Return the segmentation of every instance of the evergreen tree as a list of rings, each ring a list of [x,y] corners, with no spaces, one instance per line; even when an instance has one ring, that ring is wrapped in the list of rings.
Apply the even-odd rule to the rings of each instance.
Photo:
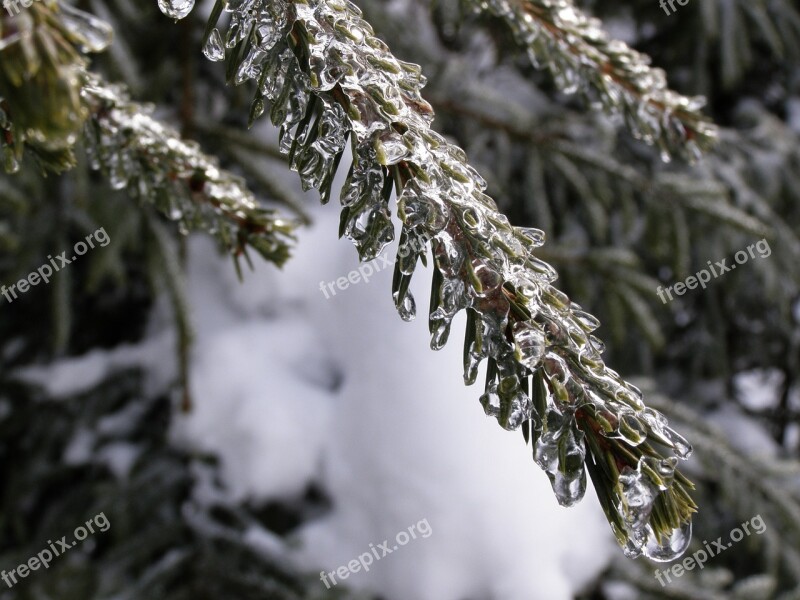
[[[623,581],[642,597],[793,597],[800,592],[800,508],[796,486],[798,323],[798,99],[800,15],[791,2],[709,2],[693,5],[591,2],[585,10],[569,0],[503,0],[396,4],[378,2],[217,0],[208,19],[188,0],[159,0],[156,7],[40,0],[27,7],[11,2],[0,20],[0,150],[6,171],[0,201],[1,280],[18,281],[37,268],[50,247],[65,247],[104,224],[116,243],[53,281],[47,297],[11,305],[21,318],[3,321],[3,389],[12,410],[3,422],[3,464],[25,450],[32,400],[42,393],[15,380],[14,368],[140,338],[144,314],[162,287],[175,308],[184,410],[190,410],[191,329],[181,282],[183,236],[196,229],[211,233],[239,270],[252,251],[279,266],[290,258],[294,230],[308,220],[301,202],[277,183],[273,169],[286,162],[326,204],[334,194],[336,173],[345,173],[339,234],[353,241],[362,262],[376,258],[400,231],[392,295],[401,318],[413,319],[417,308],[408,286],[419,262],[431,268],[430,347],[443,348],[455,314],[465,310],[464,382],[474,384],[481,364],[487,373],[479,403],[505,429],[521,431],[563,506],[581,500],[589,477],[624,555],[667,561],[691,549],[691,518],[706,540],[759,512],[771,525],[757,548],[738,549],[717,563],[716,578],[690,573],[667,589],[658,584],[644,561],[616,560],[605,582]],[[237,506],[224,516],[206,507],[176,512],[187,499],[185,482],[160,481],[169,472],[189,473],[188,460],[164,444],[163,432],[144,427],[146,414],[166,412],[162,398],[150,398],[118,436],[147,441],[147,455],[125,490],[93,471],[38,473],[42,457],[52,458],[85,416],[60,408],[38,426],[45,441],[26,470],[15,464],[3,500],[10,515],[25,490],[33,490],[23,520],[2,524],[9,540],[0,557],[28,557],[25,540],[53,537],[68,515],[119,496],[117,522],[128,522],[98,554],[109,576],[59,574],[18,597],[185,597],[313,597],[322,590],[274,561],[252,556],[238,538],[254,511]],[[782,455],[769,465],[743,454],[704,416],[719,405],[734,403],[770,429]],[[141,391],[133,373],[120,375],[82,399],[92,419],[133,406]],[[735,385],[757,369],[777,373],[780,383],[771,402],[754,410]],[[280,131],[276,148],[243,131],[265,114]],[[713,261],[750,247],[749,265],[735,272],[716,272]],[[664,413],[677,421],[700,455],[691,481],[677,466],[693,452],[689,442],[667,425]],[[678,283],[709,268],[715,276],[693,294],[679,293]],[[69,476],[80,480],[64,500],[48,503],[47,492]],[[724,564],[744,563],[748,552],[758,558],[733,579],[720,574]],[[23,324],[45,310],[53,327],[31,330]],[[163,515],[164,522],[136,531],[143,513]],[[171,108],[165,119],[130,96]],[[218,552],[227,556],[222,568],[202,568]],[[602,320],[611,342],[607,347],[593,333]],[[126,502],[130,490],[149,486],[155,491]],[[639,388],[606,365],[640,376]],[[218,140],[225,140],[216,157],[202,150]],[[320,501],[310,492],[301,513]],[[259,195],[277,207],[263,208]]]

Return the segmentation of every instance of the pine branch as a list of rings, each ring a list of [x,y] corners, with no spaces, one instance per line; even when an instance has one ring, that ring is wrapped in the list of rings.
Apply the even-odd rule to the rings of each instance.
[[[374,258],[395,237],[388,206],[393,185],[398,195],[398,211],[402,225],[393,289],[396,306],[403,319],[413,319],[416,308],[408,287],[418,259],[424,262],[427,243],[433,251],[433,282],[430,326],[434,350],[446,344],[454,315],[466,308],[468,321],[465,343],[465,383],[474,383],[480,362],[487,360],[487,380],[481,404],[505,429],[522,429],[527,439],[533,439],[535,461],[547,471],[560,503],[571,506],[584,495],[587,467],[618,541],[630,557],[644,553],[661,561],[679,555],[688,544],[691,514],[696,507],[687,492],[693,485],[676,469],[679,458],[686,459],[692,448],[667,425],[665,417],[643,405],[640,391],[606,366],[601,359],[602,343],[590,334],[600,323],[552,285],[557,273],[534,255],[545,239],[541,230],[513,228],[484,192],[485,182],[467,162],[464,152],[430,129],[433,111],[419,93],[425,81],[418,66],[397,60],[362,18],[359,9],[346,0],[277,1],[247,0],[234,2],[219,0],[214,6],[204,42],[204,54],[214,61],[227,60],[227,78],[238,85],[252,79],[259,83],[251,111],[251,122],[269,108],[273,123],[281,126],[280,146],[306,188],[318,187],[323,202],[330,200],[334,178],[349,136],[353,159],[341,195],[341,233],[354,242],[363,261]],[[160,2],[166,15],[182,19],[186,2]],[[217,24],[224,10],[232,13],[224,37]]]
[[[52,0],[32,5],[14,17],[0,12],[0,131],[0,149],[5,170],[12,173],[18,170],[26,142],[29,142],[43,168],[55,172],[63,172],[75,166],[75,158],[72,149],[88,116],[80,98],[81,78],[86,66],[86,60],[78,49],[79,44],[96,50],[102,38],[107,45],[112,35],[109,27],[97,25],[93,18],[68,7],[59,12],[57,3]],[[74,33],[74,22],[89,19],[92,42],[79,33]]]
[[[591,100],[596,99],[608,113],[621,116],[635,137],[658,146],[666,162],[675,153],[694,161],[711,147],[716,137],[716,127],[699,112],[706,102],[702,97],[686,97],[669,89],[664,70],[650,66],[650,58],[632,49],[622,42],[610,39],[598,19],[588,17],[570,0],[471,0],[473,5],[502,19],[508,24],[519,44],[525,48],[535,67],[545,66],[550,70],[559,89],[566,93],[580,93]]]
[[[719,71],[723,86],[729,89],[741,82],[752,68],[755,59],[763,49],[768,49],[770,54],[789,65],[795,63],[800,55],[800,12],[793,0],[738,0],[731,2],[717,0],[701,4],[700,19],[695,18],[696,26],[700,31],[692,39],[718,39],[720,63],[712,68]]]
[[[250,246],[271,262],[282,265],[289,256],[289,245],[293,225],[279,218],[271,211],[263,209],[241,179],[219,167],[216,160],[203,153],[196,143],[182,140],[177,131],[148,116],[152,109],[130,101],[122,87],[109,85],[93,74],[86,74],[86,82],[81,93],[92,115],[87,125],[87,146],[93,166],[102,170],[115,190],[126,188],[143,201],[151,202],[171,219],[176,220],[184,233],[196,228],[210,231],[226,249],[238,257]]]
[[[268,260],[280,265],[288,258],[293,224],[262,208],[243,180],[220,168],[216,160],[202,152],[197,144],[182,140],[178,132],[151,117],[152,108],[131,101],[123,87],[107,84],[98,76],[87,71],[83,53],[101,51],[111,42],[112,32],[108,25],[86,13],[50,1],[36,4],[12,18],[0,17],[0,108],[0,149],[7,172],[17,172],[26,145],[46,171],[62,172],[75,166],[74,146],[82,137],[91,156],[92,168],[103,171],[114,189],[123,189],[154,205],[171,219],[177,220],[182,231],[197,227],[208,231],[238,260],[249,245]]]

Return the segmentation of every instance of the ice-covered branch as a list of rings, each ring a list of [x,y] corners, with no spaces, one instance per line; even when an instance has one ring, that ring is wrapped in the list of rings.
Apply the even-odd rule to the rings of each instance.
[[[281,147],[306,188],[319,187],[323,203],[330,199],[334,177],[349,138],[353,159],[339,200],[343,204],[340,232],[354,242],[363,261],[373,258],[395,237],[388,204],[395,188],[402,227],[392,294],[403,319],[414,318],[416,307],[408,288],[418,260],[425,262],[424,243],[429,240],[433,256],[433,287],[429,320],[434,350],[446,344],[454,315],[466,309],[468,317],[464,356],[464,381],[474,383],[480,362],[487,360],[487,380],[481,404],[505,429],[521,429],[533,441],[535,461],[548,473],[560,503],[570,506],[583,497],[588,469],[616,536],[628,555],[667,560],[679,555],[689,542],[690,516],[696,507],[686,491],[693,486],[675,467],[692,451],[688,443],[669,428],[663,415],[644,406],[640,391],[602,363],[603,344],[590,333],[600,324],[554,286],[556,271],[535,256],[545,237],[541,230],[513,228],[484,192],[485,182],[467,162],[464,152],[430,129],[434,111],[419,93],[425,81],[419,67],[396,59],[363,19],[360,10],[348,0],[269,1],[257,0],[219,0],[215,5],[204,42],[204,54],[213,61],[227,60],[228,78],[237,84],[250,80],[258,83],[250,120],[269,110],[273,123],[281,126]],[[169,17],[180,18],[187,15],[193,2],[165,0],[158,3]],[[219,24],[224,12],[230,13],[224,25]]]
[[[716,128],[700,111],[706,101],[701,97],[687,97],[669,89],[664,71],[650,65],[650,58],[634,50],[621,41],[610,39],[598,19],[589,17],[574,5],[573,0],[471,0],[477,7],[503,19],[512,30],[519,44],[525,48],[534,66],[546,66],[552,74],[556,85],[566,93],[580,92],[589,99],[598,100],[608,113],[621,116],[635,137],[658,146],[665,161],[677,153],[693,161],[711,147],[716,137]]]
[[[86,142],[93,168],[102,170],[114,189],[125,189],[145,202],[150,202],[171,219],[178,221],[182,231],[197,227],[209,232],[237,258],[250,246],[267,259],[280,265],[288,258],[293,224],[261,207],[242,179],[220,168],[216,159],[203,153],[196,143],[182,139],[177,131],[151,117],[152,108],[132,102],[122,87],[107,84],[98,76],[87,71],[83,53],[101,51],[111,42],[111,27],[87,13],[51,2],[43,2],[15,16],[0,18],[0,148],[6,171],[17,171],[25,146],[29,148],[45,170],[60,172],[75,166],[73,148],[80,139]]]
[[[122,87],[107,84],[95,75],[88,74],[81,93],[92,114],[86,125],[86,140],[92,166],[104,172],[114,189],[127,189],[143,201],[152,203],[171,219],[177,221],[184,232],[191,228],[209,231],[228,250],[238,257],[249,245],[267,259],[280,265],[289,257],[289,243],[294,225],[276,216],[274,212],[262,208],[243,180],[220,167],[215,159],[203,153],[198,144],[181,139],[178,132],[154,119],[150,114],[153,109],[130,101]]]

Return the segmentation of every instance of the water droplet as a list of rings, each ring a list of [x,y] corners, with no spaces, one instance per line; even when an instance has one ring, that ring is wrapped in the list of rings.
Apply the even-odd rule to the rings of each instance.
[[[503,281],[502,274],[483,263],[478,263],[474,268],[476,293],[481,296],[485,296],[489,294],[494,290],[499,288]]]
[[[588,333],[595,330],[600,326],[600,321],[595,317],[589,313],[582,310],[576,310],[573,302],[573,308],[572,313],[575,318],[582,329]]]
[[[415,301],[411,293],[408,291],[397,307],[398,312],[401,318],[406,321],[412,321],[416,315],[416,306]]]
[[[487,390],[481,396],[479,400],[487,416],[494,417],[498,417],[500,413],[500,398],[497,392],[497,382],[491,382]]]
[[[217,62],[225,59],[225,49],[221,35],[218,29],[214,28],[211,33],[203,49],[203,53],[209,60]]]
[[[688,459],[694,450],[691,445],[687,440],[672,429],[668,427],[663,431],[672,444],[673,449],[678,457],[682,459]]]
[[[158,0],[158,5],[163,14],[171,18],[178,20],[185,18],[192,10],[195,5],[195,0]]]
[[[633,411],[626,410],[619,415],[618,427],[615,436],[609,437],[618,437],[624,440],[633,446],[637,446],[645,441],[647,437],[647,430],[645,424],[636,417]]]
[[[440,350],[445,346],[449,336],[450,330],[450,322],[445,320],[439,320],[436,324],[432,334],[430,346],[432,350]]]
[[[692,523],[688,521],[678,528],[673,529],[671,535],[660,543],[649,524],[647,530],[647,541],[642,549],[643,554],[652,560],[659,562],[668,562],[674,560],[683,554],[687,548],[691,540],[692,534]]]
[[[558,470],[551,478],[551,484],[557,499],[561,506],[570,507],[578,503],[584,497],[586,489],[586,474],[585,469],[582,465],[574,474],[567,475]]]

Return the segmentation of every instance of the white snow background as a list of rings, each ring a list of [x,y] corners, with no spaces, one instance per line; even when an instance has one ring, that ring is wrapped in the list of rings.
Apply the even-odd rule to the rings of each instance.
[[[336,507],[330,515],[301,530],[299,558],[307,569],[331,571],[424,518],[434,532],[427,538],[420,537],[346,580],[350,587],[378,590],[390,598],[427,600],[568,598],[603,566],[614,547],[607,524],[590,490],[584,503],[574,509],[559,508],[545,474],[535,466],[520,434],[504,432],[478,405],[479,385],[466,389],[461,379],[462,321],[453,325],[453,339],[441,353],[429,350],[426,320],[430,271],[419,266],[414,285],[420,317],[411,324],[400,320],[391,301],[391,269],[385,268],[367,283],[357,283],[326,300],[318,285],[345,275],[359,266],[353,245],[336,238],[338,210],[315,210],[316,228],[301,235],[296,254],[282,273],[264,264],[240,286],[227,260],[221,263],[196,244],[190,279],[190,298],[202,299],[194,321],[204,323],[198,346],[193,381],[196,411],[177,426],[180,438],[221,454],[234,493],[264,498],[299,492],[310,479],[318,477]],[[340,388],[334,394],[322,387],[331,366],[345,374]]]
[[[240,284],[229,258],[219,256],[210,240],[200,235],[191,238],[188,290],[196,336],[192,365],[193,411],[188,415],[176,414],[172,438],[176,445],[219,455],[228,497],[236,501],[292,498],[316,480],[334,502],[332,512],[306,524],[284,548],[302,570],[332,571],[425,518],[433,533],[416,539],[362,571],[349,575],[345,585],[382,594],[388,600],[567,600],[595,577],[618,550],[590,485],[583,502],[569,509],[558,506],[545,473],[536,466],[519,432],[504,432],[494,420],[485,416],[478,401],[483,381],[466,388],[462,380],[463,317],[454,321],[450,342],[441,352],[430,351],[426,319],[431,271],[419,265],[412,283],[419,315],[412,324],[401,321],[391,301],[391,268],[326,300],[319,283],[336,279],[359,267],[352,243],[337,239],[338,211],[331,207],[313,210],[315,226],[301,231],[295,254],[282,272],[260,260]],[[111,368],[141,363],[150,371],[150,388],[163,388],[175,374],[174,335],[165,301],[154,310],[149,336],[140,344],[71,359],[28,373],[57,397],[92,387]],[[261,531],[252,531],[252,543],[276,543]],[[342,384],[331,389],[338,372]],[[395,256],[396,244],[386,251]]]

